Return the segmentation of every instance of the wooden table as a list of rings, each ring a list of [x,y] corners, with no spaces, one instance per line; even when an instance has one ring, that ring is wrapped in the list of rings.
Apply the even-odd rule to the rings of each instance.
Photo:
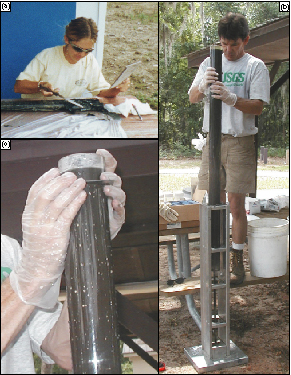
[[[199,227],[194,227],[192,228],[171,229],[159,230],[159,236],[160,234],[159,245],[168,245],[168,254],[173,251],[173,245],[175,242],[174,235],[178,236],[187,234],[188,242],[192,242],[199,241],[200,239]],[[200,277],[192,277],[185,279],[184,283],[170,287],[166,285],[160,285],[159,291],[161,295],[168,297],[194,294],[200,291]],[[250,272],[246,272],[245,278],[242,284],[236,285],[232,285],[231,288],[238,288],[251,285],[271,283],[278,281],[289,280],[289,263],[288,261],[287,273],[279,277],[273,277],[267,278],[251,276]],[[289,208],[285,207],[278,212],[270,211],[263,211],[255,216],[262,218],[275,218],[286,219],[289,214]],[[177,256],[179,256],[179,251],[177,248]],[[173,272],[173,270],[169,273]]]
[[[126,118],[121,116],[122,120],[121,125],[124,130],[129,138],[158,138],[158,119],[157,115],[142,115],[142,122],[137,115],[130,115]],[[4,131],[8,129],[13,129],[23,125],[30,124],[32,121],[44,119],[58,112],[32,112],[2,111],[1,114],[1,138]],[[9,127],[5,127],[4,122],[10,118],[13,118],[13,122],[9,122]],[[93,114],[98,114],[98,112],[88,111]],[[68,113],[68,117],[73,114]]]

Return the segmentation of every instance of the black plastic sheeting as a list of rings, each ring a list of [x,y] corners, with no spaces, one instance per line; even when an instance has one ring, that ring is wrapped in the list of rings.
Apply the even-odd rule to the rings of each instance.
[[[17,100],[13,99],[9,100],[10,99],[1,100],[1,111],[27,111],[31,112],[46,111],[67,111],[71,113],[79,112],[94,111],[103,112],[108,113],[103,104],[98,101],[100,100],[93,98],[85,99],[74,99],[75,102],[83,106],[83,108],[78,107],[78,106],[64,100],[57,99],[53,100],[26,99],[21,99]]]

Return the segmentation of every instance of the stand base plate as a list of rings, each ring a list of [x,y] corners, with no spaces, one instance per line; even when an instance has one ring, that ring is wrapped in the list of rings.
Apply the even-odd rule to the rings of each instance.
[[[219,359],[210,359],[205,357],[202,349],[202,345],[188,348],[184,348],[185,353],[190,361],[192,365],[198,373],[202,373],[210,371],[218,370],[224,368],[245,364],[248,362],[248,357],[230,340],[230,355],[223,357]]]

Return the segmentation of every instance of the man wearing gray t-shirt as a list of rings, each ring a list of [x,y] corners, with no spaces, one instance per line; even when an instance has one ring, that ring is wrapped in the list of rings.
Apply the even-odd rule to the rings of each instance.
[[[231,284],[242,284],[245,275],[243,263],[243,250],[247,232],[247,221],[245,209],[245,198],[246,194],[255,192],[256,155],[254,143],[254,135],[259,131],[255,126],[255,115],[261,115],[264,104],[269,104],[270,94],[270,83],[268,71],[263,61],[245,52],[244,48],[249,40],[249,30],[246,18],[242,14],[229,13],[218,22],[218,33],[223,50],[222,63],[222,82],[218,81],[217,74],[214,68],[210,67],[210,57],[206,58],[201,64],[193,82],[188,92],[190,103],[196,103],[204,99],[204,118],[202,131],[209,133],[209,102],[207,98],[210,93],[214,98],[222,100],[222,129],[221,152],[221,202],[225,202],[227,191],[230,208],[233,217],[232,226],[231,271],[230,280]],[[209,157],[208,137],[202,153],[202,163],[200,168],[198,189],[209,190],[208,173]]]

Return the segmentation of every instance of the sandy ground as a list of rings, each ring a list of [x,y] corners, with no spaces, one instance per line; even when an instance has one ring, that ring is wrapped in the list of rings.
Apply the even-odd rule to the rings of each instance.
[[[200,166],[201,160],[202,159],[196,158],[198,159],[188,158],[183,158],[179,159],[160,159],[159,161],[159,165],[161,169],[165,167],[171,167],[182,168],[186,165],[188,169],[189,167],[189,161],[193,167]],[[273,157],[269,157],[268,160],[267,166],[282,166],[286,165],[286,160],[285,158]],[[266,166],[262,160],[258,159],[258,167],[262,167]]]
[[[158,22],[156,21],[158,16],[158,2],[107,2],[107,8],[104,45],[103,64],[102,71],[108,82],[113,83],[114,79],[121,73],[125,66],[138,61],[142,62],[135,72],[131,75],[131,86],[125,95],[133,95],[144,102],[149,102],[153,109],[157,109],[158,79]]]
[[[215,374],[227,373],[232,374],[289,374],[289,281],[231,289],[230,312],[230,325],[231,331],[230,338],[249,358],[248,364],[217,371],[209,372]],[[184,348],[201,345],[201,335],[187,308],[185,297],[166,297],[160,296],[160,318],[159,322],[160,342],[160,360],[166,363],[166,369],[164,373],[173,374],[184,373],[193,374],[197,373],[188,360],[184,352]],[[163,245],[159,248],[160,266],[160,285],[165,284],[169,277],[167,263],[167,247]],[[190,243],[191,265],[199,264],[199,243]],[[244,250],[244,261],[245,269],[249,270],[247,244]],[[198,292],[195,296],[195,304],[200,312],[200,297]],[[192,274],[198,277],[199,270]]]

